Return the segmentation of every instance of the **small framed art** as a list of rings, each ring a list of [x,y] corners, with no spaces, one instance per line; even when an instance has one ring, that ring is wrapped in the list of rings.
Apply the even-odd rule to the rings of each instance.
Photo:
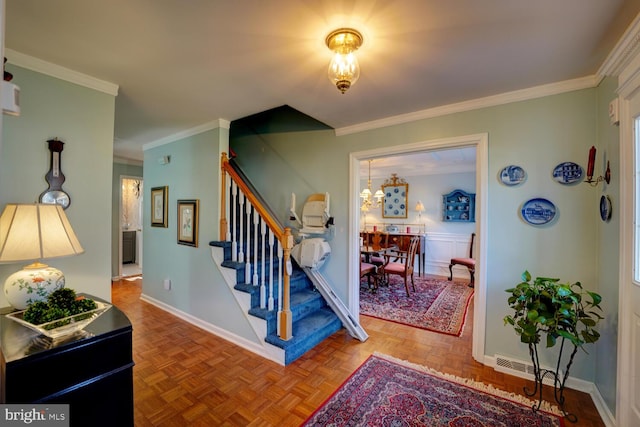
[[[178,200],[177,204],[178,214],[177,212],[178,223],[177,232],[178,240],[178,244],[196,247],[198,246],[198,231],[199,199],[193,199],[191,200]]]
[[[168,225],[167,219],[168,195],[168,186],[164,186],[162,187],[155,187],[151,189],[151,226],[158,227],[162,227],[166,228]]]

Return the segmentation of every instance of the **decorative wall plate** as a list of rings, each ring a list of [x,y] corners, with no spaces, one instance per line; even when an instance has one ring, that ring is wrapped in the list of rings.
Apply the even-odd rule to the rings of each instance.
[[[600,201],[600,215],[602,220],[606,222],[610,220],[611,219],[612,211],[612,206],[611,201],[608,195],[602,195]]]
[[[524,203],[521,211],[522,217],[526,222],[532,225],[541,225],[546,224],[552,221],[556,214],[556,206],[550,201],[543,198],[533,198]]]
[[[583,168],[579,165],[575,163],[571,162],[564,162],[559,164],[554,168],[553,173],[553,178],[558,182],[565,185],[569,184],[573,184],[582,181],[584,173]]]
[[[526,173],[522,167],[515,165],[509,165],[504,168],[500,171],[499,178],[501,182],[505,185],[509,186],[513,186],[518,185],[522,183],[526,180]]]

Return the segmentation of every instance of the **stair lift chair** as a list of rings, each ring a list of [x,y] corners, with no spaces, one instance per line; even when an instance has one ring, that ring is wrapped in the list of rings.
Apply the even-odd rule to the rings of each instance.
[[[302,240],[293,247],[291,254],[300,266],[316,269],[320,268],[324,263],[330,254],[331,250],[326,238],[329,231],[329,227],[333,224],[333,219],[329,213],[329,206],[330,201],[328,193],[317,193],[310,195],[306,200],[302,212],[302,219],[299,218],[295,211],[295,194],[292,194],[292,203],[290,211],[290,219],[295,221],[301,226],[298,230],[298,237]]]

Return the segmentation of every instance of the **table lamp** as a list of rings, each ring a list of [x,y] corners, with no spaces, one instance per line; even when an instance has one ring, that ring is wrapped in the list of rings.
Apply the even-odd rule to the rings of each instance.
[[[50,293],[65,286],[65,278],[61,271],[40,262],[40,260],[81,254],[85,251],[80,244],[61,206],[53,204],[7,204],[0,218],[0,262],[9,263],[24,261],[35,261],[5,279],[4,292],[8,302],[16,309],[26,309],[29,304],[38,301],[45,301]]]
[[[415,209],[418,213],[418,224],[422,225],[421,224],[421,215],[424,210],[425,212],[425,208],[423,204],[419,199],[416,204]]]

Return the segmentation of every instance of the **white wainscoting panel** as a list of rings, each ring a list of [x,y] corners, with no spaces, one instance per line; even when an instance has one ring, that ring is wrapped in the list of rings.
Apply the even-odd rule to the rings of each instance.
[[[445,276],[449,277],[449,266],[451,258],[458,257],[468,257],[471,238],[471,234],[435,233],[426,232],[426,273],[436,275]],[[466,268],[458,266],[453,266],[453,272],[454,278],[469,279],[469,274]]]

